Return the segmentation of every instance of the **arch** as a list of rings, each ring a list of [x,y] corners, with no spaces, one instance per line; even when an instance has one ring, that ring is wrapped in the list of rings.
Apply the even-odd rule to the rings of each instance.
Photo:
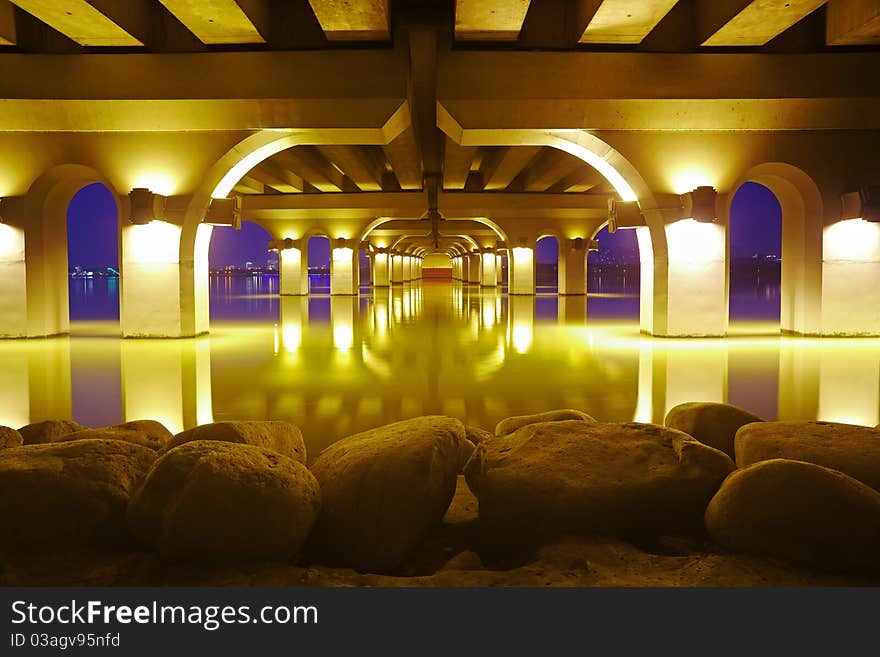
[[[734,192],[747,182],[755,182],[767,187],[776,197],[782,209],[782,258],[780,327],[783,332],[799,334],[819,334],[821,329],[822,265],[822,234],[824,207],[821,192],[812,177],[796,166],[782,162],[770,162],[753,166],[739,178],[733,188]],[[722,212],[724,221],[728,225],[733,193],[727,196]],[[729,240],[728,236],[728,264],[729,268]]]
[[[50,168],[32,183],[24,198],[22,217],[9,221],[23,232],[24,251],[20,269],[23,275],[24,293],[16,304],[17,308],[5,322],[11,324],[2,328],[2,333],[11,337],[35,337],[68,333],[70,328],[68,281],[67,211],[74,194],[88,185],[99,183],[108,189],[116,201],[117,225],[121,227],[123,209],[120,203],[118,193],[107,177],[92,167],[79,164],[62,164]],[[120,272],[124,265],[120,256]]]
[[[393,221],[399,221],[401,218],[393,217],[379,217],[370,222],[359,236],[357,241],[363,241],[368,239],[370,233],[383,224]],[[493,230],[500,241],[506,241],[507,237],[505,232],[497,223],[486,217],[473,217],[468,219],[482,224]],[[456,220],[448,220],[448,225],[453,225]]]

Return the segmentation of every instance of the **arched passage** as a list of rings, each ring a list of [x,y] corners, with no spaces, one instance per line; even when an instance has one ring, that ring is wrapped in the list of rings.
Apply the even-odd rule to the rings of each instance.
[[[210,316],[212,321],[223,320],[277,319],[279,315],[278,295],[279,291],[279,261],[277,252],[266,250],[271,236],[261,225],[244,220],[239,231],[229,227],[214,227],[211,237],[208,258],[210,273]]]
[[[559,241],[555,235],[545,235],[538,238],[535,248],[535,268],[536,292],[555,293],[559,290]]]
[[[59,165],[46,172],[32,184],[26,196],[5,216],[1,234],[0,259],[3,274],[0,286],[0,337],[37,337],[68,333],[70,329],[67,220],[70,203],[81,189],[97,183],[102,184],[112,198],[112,203],[107,203],[108,214],[116,213],[107,222],[118,227],[120,210],[113,187],[101,174],[92,168],[80,165]]]
[[[588,253],[588,269],[587,290],[589,297],[587,311],[589,319],[608,320],[633,320],[638,321],[640,313],[640,254],[637,235],[637,231],[629,229],[610,232],[606,224],[592,236],[599,248]]]
[[[778,201],[781,211],[781,228],[780,327],[783,332],[802,334],[819,334],[821,330],[823,201],[818,187],[808,174],[796,167],[786,163],[775,162],[758,165],[747,171],[733,188],[738,190],[747,182],[757,183],[768,189]],[[733,196],[726,209],[726,217],[729,221]]]
[[[729,261],[730,265],[729,292],[729,315],[731,322],[759,322],[778,331],[780,314],[780,272],[782,244],[782,213],[781,206],[771,190],[758,183],[749,182],[742,185],[735,193],[731,202],[729,221]]]

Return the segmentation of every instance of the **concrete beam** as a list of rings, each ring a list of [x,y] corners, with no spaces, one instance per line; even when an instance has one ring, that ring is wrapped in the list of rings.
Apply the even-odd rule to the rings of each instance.
[[[599,5],[579,40],[580,43],[637,44],[643,40],[676,4],[678,0],[642,0],[636,3],[626,0],[593,0],[587,4]]]
[[[794,55],[741,53],[733,54],[662,54],[594,52],[524,52],[450,51],[441,56],[438,80],[438,102],[467,130],[510,129],[534,129],[549,130],[574,127],[591,130],[842,130],[880,129],[880,97],[873,82],[880,67],[880,53],[871,52]],[[646,85],[644,80],[655,80],[656,84]]]
[[[455,13],[455,38],[460,40],[483,41],[494,41],[515,40],[518,36],[530,4],[530,0],[456,0]]]
[[[762,46],[826,3],[827,0],[791,0],[787,2],[781,2],[770,0],[725,0],[721,2],[717,0],[703,0],[699,10],[702,15],[709,11],[716,16],[734,8],[739,10],[716,31],[703,41],[702,46],[722,46],[727,47]],[[700,17],[700,24],[705,25],[706,18]]]
[[[82,46],[100,46],[131,47],[143,46],[142,42],[132,36],[103,14],[85,0],[12,0],[12,3]]]
[[[555,149],[547,148],[526,168],[522,171],[518,178],[522,186],[523,191],[532,192],[545,191],[569,174],[576,168],[584,167],[582,161],[562,151]]]
[[[17,39],[16,32],[14,8],[12,4],[7,0],[0,0],[0,45],[15,45]]]
[[[234,0],[158,0],[202,42],[210,45],[227,44],[265,43],[265,40],[239,4]]]
[[[408,219],[421,216],[426,208],[425,196],[420,192],[355,192],[357,193],[309,194],[276,194],[244,196],[242,200],[242,215],[244,219],[258,222],[275,220],[290,221],[313,220],[317,217],[333,220],[371,220],[377,217],[398,217]]]
[[[826,17],[826,44],[831,45],[880,45],[880,0],[832,0],[827,4]]]
[[[541,151],[541,146],[519,146],[517,147],[502,147],[496,161],[491,164],[484,173],[485,189],[489,191],[506,189],[516,177]]]
[[[448,219],[486,217],[494,219],[528,219],[533,221],[537,217],[544,219],[578,219],[603,217],[607,215],[608,195],[578,194],[514,193],[485,192],[481,193],[461,192],[441,192],[439,199],[439,211]]]
[[[307,183],[299,176],[276,165],[270,160],[262,163],[250,171],[248,176],[272,188],[281,193],[299,193],[305,190]]]
[[[472,168],[472,164],[477,153],[477,147],[462,147],[454,143],[447,136],[446,141],[444,158],[443,185],[445,189],[464,189]]]
[[[334,192],[341,191],[348,192],[357,191],[356,186],[346,177],[344,173],[324,158],[315,146],[300,146],[277,153],[272,159],[277,164],[293,172],[322,192]]]
[[[382,172],[379,168],[378,163],[374,161],[370,154],[364,151],[365,147],[341,145],[318,146],[319,151],[323,157],[337,168],[362,191],[382,191]]]
[[[328,40],[335,41],[376,41],[389,39],[389,9],[387,0],[308,0]]]
[[[413,129],[409,128],[388,144],[382,147],[402,190],[417,190],[422,188],[421,166],[418,154],[418,150]]]

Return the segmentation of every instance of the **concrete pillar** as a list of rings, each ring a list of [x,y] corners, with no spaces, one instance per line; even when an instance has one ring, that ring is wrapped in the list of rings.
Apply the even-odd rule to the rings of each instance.
[[[373,287],[388,287],[391,282],[391,266],[390,257],[387,248],[379,248],[374,253],[372,257],[373,283]]]
[[[354,249],[349,240],[339,239],[332,243],[330,282],[330,295],[358,295],[358,276],[359,272],[358,251]]]
[[[474,284],[479,285],[481,281],[481,255],[478,253],[472,253],[467,255],[468,263],[468,273],[467,282],[470,284]]]
[[[148,418],[158,420],[174,434],[192,426],[213,422],[211,383],[210,343],[207,339],[171,341],[163,344],[161,349],[156,349],[154,345],[143,341],[123,341],[121,355],[122,359],[123,413],[125,421]]]
[[[823,232],[821,331],[822,335],[880,335],[880,287],[877,283],[880,279],[880,223],[866,221],[859,218],[840,221],[826,227]],[[783,259],[783,268],[787,265]]]
[[[500,250],[496,249],[496,275],[497,283],[500,287],[504,283],[503,278],[503,257]]]
[[[307,295],[309,291],[307,256],[301,240],[296,240],[291,248],[284,248],[279,250],[280,285],[280,292],[281,296],[298,295]]]
[[[7,224],[0,224],[0,337],[29,337],[29,313],[27,289],[27,278],[25,254],[25,234],[23,229]]]
[[[480,256],[481,260],[480,277],[480,285],[483,287],[497,287],[498,281],[496,263],[496,255],[494,249],[488,248],[481,251]]]
[[[470,261],[467,254],[462,254],[464,255],[459,256],[459,265],[460,271],[459,280],[463,283],[467,283],[469,276]]]
[[[586,295],[587,241],[582,238],[576,239],[559,239],[558,277],[558,295]]]
[[[402,254],[393,254],[391,260],[391,282],[393,285],[402,284],[404,281],[404,275],[403,258]]]
[[[651,228],[644,226],[637,229],[641,268],[640,313],[642,331],[656,336],[673,337],[689,337],[722,336],[726,334],[728,320],[726,242],[725,227],[717,223],[702,223],[689,218],[667,224],[662,228],[663,234],[657,237],[665,242],[665,251],[653,247]]]
[[[212,227],[205,224],[197,226],[193,254],[181,257],[182,227],[175,224],[161,221],[153,221],[144,225],[125,225],[121,231],[121,286],[120,309],[122,334],[126,337],[184,337],[206,333],[209,327],[208,282],[208,251]]]
[[[534,249],[523,244],[511,249],[508,265],[508,290],[510,295],[535,295]]]
[[[403,282],[409,282],[413,280],[412,263],[412,256],[408,255],[402,255],[402,276]]]
[[[414,257],[413,261],[414,263],[414,279],[418,281],[422,280],[422,271],[424,259],[421,257]]]

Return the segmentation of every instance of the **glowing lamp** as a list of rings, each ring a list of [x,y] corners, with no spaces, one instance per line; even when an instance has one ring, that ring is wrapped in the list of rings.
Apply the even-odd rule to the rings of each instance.
[[[712,186],[701,186],[681,196],[683,210],[682,214],[684,218],[690,218],[702,223],[713,223],[717,221],[716,201],[717,197],[717,192]]]
[[[609,232],[613,233],[620,229],[627,229],[636,228],[645,225],[644,219],[637,201],[619,201],[611,197],[608,201],[608,226]]]
[[[591,240],[593,239],[589,240],[586,240],[586,246],[588,251],[598,251],[599,249],[599,242],[596,240]]]
[[[215,198],[211,200],[203,222],[210,225],[231,227],[237,230],[241,230],[242,216],[242,200],[240,196],[235,196],[231,198]]]
[[[842,206],[841,220],[856,219],[861,219],[871,222],[880,222],[880,186],[870,186],[861,188],[859,191],[846,193],[841,196]]]
[[[284,239],[268,241],[267,250],[272,251],[278,251],[296,248],[298,245],[298,240],[294,240],[291,238],[284,238]]]
[[[134,188],[129,192],[130,208],[129,221],[135,225],[145,225],[157,220],[162,221],[166,219],[165,205],[166,197],[154,193],[146,188]]]

